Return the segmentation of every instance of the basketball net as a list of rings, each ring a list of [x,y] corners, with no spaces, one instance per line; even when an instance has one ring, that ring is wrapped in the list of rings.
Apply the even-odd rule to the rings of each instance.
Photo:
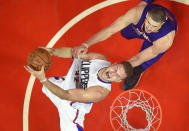
[[[110,119],[112,127],[117,131],[153,131],[158,130],[159,127],[161,123],[162,115],[161,109],[160,105],[155,97],[147,91],[135,89],[131,89],[133,90],[126,91],[121,94],[116,98],[112,104],[112,106],[110,112]]]

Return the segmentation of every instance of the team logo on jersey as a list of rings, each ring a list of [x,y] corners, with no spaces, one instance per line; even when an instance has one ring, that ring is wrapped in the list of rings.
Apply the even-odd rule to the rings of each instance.
[[[80,81],[80,87],[84,89],[86,89],[88,87],[89,75],[89,71],[91,62],[87,61],[83,61],[81,62],[81,66]]]
[[[132,27],[135,31],[137,34],[137,35],[145,37],[143,38],[145,39],[150,42],[151,42],[149,38],[145,33],[146,32],[141,31],[136,27],[132,26]]]

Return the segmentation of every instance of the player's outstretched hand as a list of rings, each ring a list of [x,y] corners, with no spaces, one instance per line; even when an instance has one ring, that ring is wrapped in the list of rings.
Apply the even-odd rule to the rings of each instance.
[[[23,67],[30,73],[41,81],[45,80],[46,79],[44,70],[44,66],[43,65],[41,71],[36,71],[34,70],[29,66],[28,65]]]
[[[77,57],[81,54],[86,54],[88,52],[88,48],[86,46],[82,45],[78,46],[77,46],[73,48],[72,49],[72,56],[75,58],[79,58]]]

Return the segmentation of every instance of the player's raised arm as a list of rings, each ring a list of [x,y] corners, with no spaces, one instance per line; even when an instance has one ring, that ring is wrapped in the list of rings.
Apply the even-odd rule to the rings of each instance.
[[[36,71],[29,67],[30,66],[25,66],[25,69],[41,81],[44,86],[54,94],[60,98],[63,99],[71,101],[84,102],[95,102],[99,101],[103,99],[107,96],[110,91],[107,89],[103,87],[97,86],[90,87],[84,90],[85,89],[75,89],[65,90],[56,85],[50,81],[45,77],[44,68],[43,66],[41,71]]]
[[[72,58],[72,56],[71,52],[72,48],[70,47],[64,47],[54,48],[50,48],[40,47],[48,51],[51,55],[64,58]]]
[[[138,54],[135,56],[134,56],[128,60],[131,64],[134,68],[135,67],[142,64],[143,63],[154,58],[158,55],[168,50],[171,46],[173,42],[175,34],[175,31],[173,31],[171,32],[165,36],[161,38],[154,42],[153,41],[153,45],[146,49],[142,51]]]
[[[47,80],[48,81],[43,82],[43,85],[47,88],[54,94],[60,98],[63,99],[71,101],[84,102],[96,102],[102,100],[108,95],[109,91],[108,89],[98,86],[90,87],[84,90],[85,89],[79,89],[75,88],[77,89],[64,90],[57,86],[51,82]]]
[[[95,44],[105,40],[111,36],[125,27],[132,23],[136,23],[138,20],[138,13],[137,11],[139,7],[135,7],[135,8],[130,9],[127,13],[120,17],[114,22],[109,26],[99,32],[86,41],[87,42],[79,46],[73,48],[72,53],[74,57],[76,57],[80,54],[84,52],[85,53],[87,52],[87,48]]]

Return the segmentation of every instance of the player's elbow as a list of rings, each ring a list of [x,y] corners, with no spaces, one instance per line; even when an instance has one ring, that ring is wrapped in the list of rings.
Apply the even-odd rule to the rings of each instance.
[[[65,90],[60,93],[59,94],[61,95],[58,95],[59,98],[65,100],[71,100],[71,96],[69,92],[69,90]]]
[[[131,64],[133,68],[134,67],[135,67],[141,64],[142,60],[143,61],[141,56],[138,54],[139,55],[134,56],[128,60]]]
[[[102,101],[106,96],[107,95],[102,94],[104,93],[98,92],[95,97],[93,101],[96,102]]]

